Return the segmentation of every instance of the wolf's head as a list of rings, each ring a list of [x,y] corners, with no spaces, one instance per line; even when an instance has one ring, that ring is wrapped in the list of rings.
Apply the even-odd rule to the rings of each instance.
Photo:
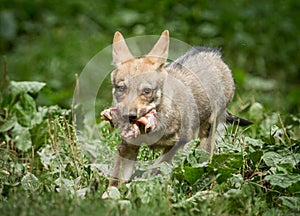
[[[115,106],[116,106],[121,117],[126,121],[132,122],[143,116],[153,109],[156,109],[160,104],[162,97],[162,91],[164,80],[166,73],[164,66],[168,56],[169,40],[169,34],[167,30],[162,33],[162,35],[149,53],[143,57],[139,58],[134,57],[129,50],[127,45],[120,31],[115,33],[113,41],[113,62],[115,66],[115,70],[111,73],[111,78],[113,86],[113,95]]]

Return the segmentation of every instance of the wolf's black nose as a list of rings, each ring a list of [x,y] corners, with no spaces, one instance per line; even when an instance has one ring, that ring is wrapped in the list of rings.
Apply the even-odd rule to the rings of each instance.
[[[123,119],[124,119],[130,122],[133,122],[137,120],[137,114],[135,112],[132,112],[122,115]]]

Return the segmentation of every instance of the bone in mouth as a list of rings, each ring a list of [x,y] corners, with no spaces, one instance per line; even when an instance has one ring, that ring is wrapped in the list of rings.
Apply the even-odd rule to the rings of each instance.
[[[109,121],[111,125],[113,128],[119,126],[120,126],[122,130],[121,133],[121,137],[125,139],[132,138],[136,138],[138,135],[148,133],[152,131],[157,128],[157,124],[156,111],[155,109],[150,110],[150,111],[133,122],[126,122],[125,124],[123,119],[118,116],[118,112],[117,108],[114,107],[103,110],[101,113],[101,119],[107,121]]]

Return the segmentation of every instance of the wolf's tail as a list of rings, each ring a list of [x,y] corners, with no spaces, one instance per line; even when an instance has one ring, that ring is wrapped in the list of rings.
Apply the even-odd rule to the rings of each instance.
[[[241,118],[238,117],[233,115],[227,111],[226,114],[226,123],[229,124],[234,124],[240,126],[247,126],[252,124],[254,123],[245,119]]]

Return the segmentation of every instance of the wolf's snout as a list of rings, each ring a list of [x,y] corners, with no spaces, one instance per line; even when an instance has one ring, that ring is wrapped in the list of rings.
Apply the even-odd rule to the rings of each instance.
[[[138,119],[137,114],[136,112],[130,112],[122,115],[123,119],[130,122],[134,122]]]

